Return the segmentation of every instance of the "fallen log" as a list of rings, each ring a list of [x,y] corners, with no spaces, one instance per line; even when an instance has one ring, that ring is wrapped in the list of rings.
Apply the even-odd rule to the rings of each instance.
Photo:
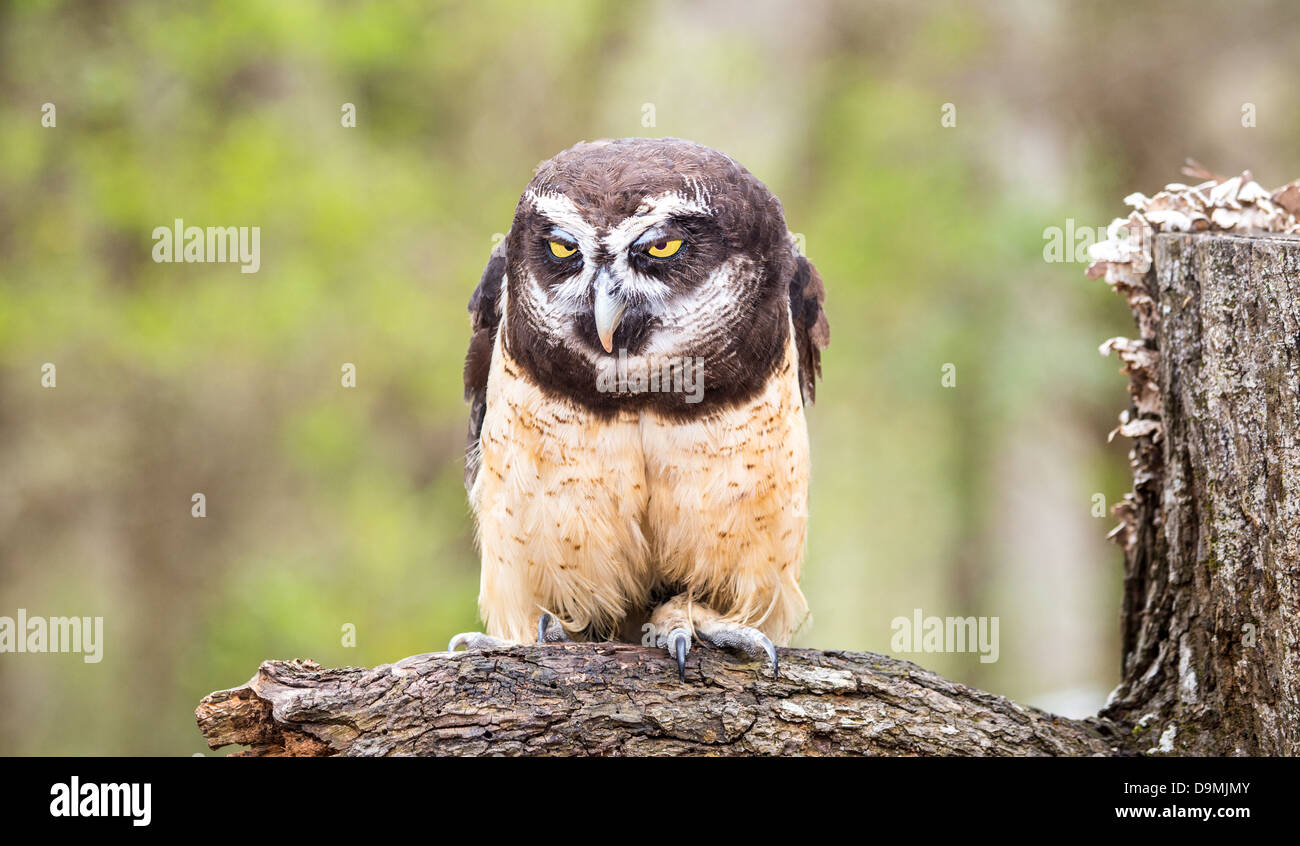
[[[310,661],[266,661],[247,685],[207,695],[197,709],[198,725],[210,746],[247,745],[244,755],[385,756],[571,755],[728,756],[777,755],[1114,755],[1114,727],[1105,720],[1066,720],[951,681],[909,662],[869,653],[782,649],[780,678],[759,664],[740,663],[731,654],[700,647],[691,652],[685,684],[678,679],[675,663],[662,651],[626,644],[574,643],[420,655],[370,669],[326,669]]]

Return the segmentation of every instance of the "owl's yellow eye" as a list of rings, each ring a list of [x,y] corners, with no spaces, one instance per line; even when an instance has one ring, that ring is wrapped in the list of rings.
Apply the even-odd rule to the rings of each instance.
[[[682,239],[676,239],[661,241],[650,245],[647,249],[648,255],[657,258],[667,258],[676,254],[680,249],[683,243]]]
[[[552,255],[560,259],[568,258],[574,255],[577,251],[576,247],[571,247],[561,242],[552,240],[548,242],[549,249]]]

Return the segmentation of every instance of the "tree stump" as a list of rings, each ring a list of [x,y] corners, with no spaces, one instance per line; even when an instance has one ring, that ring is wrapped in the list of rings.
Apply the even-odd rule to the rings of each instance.
[[[1134,402],[1127,425],[1137,437],[1132,456],[1135,490],[1122,509],[1120,535],[1126,561],[1123,613],[1123,681],[1105,715],[1121,723],[1159,728],[1164,747],[1187,755],[1300,755],[1300,317],[1300,240],[1291,237],[1164,233],[1154,236],[1154,268],[1136,306],[1143,337],[1121,351],[1131,376]]]

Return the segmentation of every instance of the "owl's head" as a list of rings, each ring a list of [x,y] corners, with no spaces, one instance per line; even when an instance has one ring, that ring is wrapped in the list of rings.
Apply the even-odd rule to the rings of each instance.
[[[791,285],[808,283],[811,269],[798,254],[778,200],[759,180],[729,157],[707,147],[677,139],[624,139],[581,143],[542,163],[521,197],[504,248],[504,342],[508,351],[540,385],[601,411],[656,405],[672,413],[697,412],[753,394],[783,359],[790,339],[792,306]],[[598,377],[616,362],[657,362],[676,358],[704,363],[705,402],[691,410],[680,395],[598,391]]]

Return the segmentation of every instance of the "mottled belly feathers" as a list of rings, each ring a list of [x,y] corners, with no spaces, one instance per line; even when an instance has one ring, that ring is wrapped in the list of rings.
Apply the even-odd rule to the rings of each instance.
[[[505,353],[498,333],[488,380],[486,409],[480,436],[480,468],[469,495],[477,516],[482,563],[480,609],[490,635],[517,642],[532,641],[543,609],[554,614],[574,636],[609,638],[648,618],[652,598],[685,592],[733,623],[756,627],[783,645],[809,613],[798,584],[805,535],[809,456],[793,334],[784,360],[754,399],[688,422],[660,417],[653,410],[601,415],[540,389]]]

